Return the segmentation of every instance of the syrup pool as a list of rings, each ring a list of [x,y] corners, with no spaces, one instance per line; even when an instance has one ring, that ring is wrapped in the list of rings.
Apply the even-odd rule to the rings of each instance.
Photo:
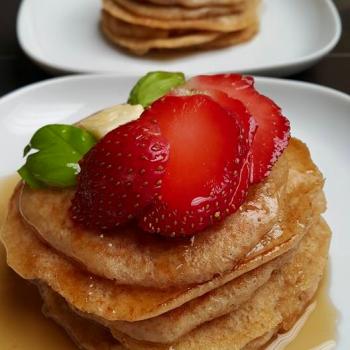
[[[51,321],[45,318],[41,313],[41,301],[36,288],[16,275],[6,264],[6,257],[4,248],[0,243],[0,350],[78,350],[62,330]],[[336,340],[336,334],[337,312],[328,295],[329,283],[328,268],[313,304],[307,309],[305,314],[291,331],[284,335],[279,336],[275,341],[268,346],[268,350],[329,350],[335,348]],[[18,175],[0,179],[0,229],[3,225],[6,215],[8,201],[16,184],[19,180]],[[300,333],[297,329],[302,326]]]
[[[325,274],[316,295],[314,300],[305,311],[298,321],[290,331],[284,334],[278,336],[276,340],[269,345],[266,350],[332,350],[336,348],[338,312],[332,303],[329,297],[329,281],[330,283],[329,267],[327,267]]]
[[[46,319],[41,313],[41,301],[36,288],[16,275],[6,264],[6,257],[5,250],[0,242],[0,350],[77,350],[77,349],[62,330],[58,327],[50,320]],[[16,184],[19,180],[18,175],[0,179],[0,226],[1,228],[6,216],[8,201]]]

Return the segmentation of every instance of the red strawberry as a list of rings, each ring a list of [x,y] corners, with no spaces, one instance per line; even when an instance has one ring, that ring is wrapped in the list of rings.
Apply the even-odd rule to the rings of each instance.
[[[211,97],[211,98],[234,115],[236,119],[240,122],[243,136],[245,141],[245,147],[242,148],[242,153],[246,152],[247,148],[250,149],[251,145],[252,145],[257,126],[255,119],[250,115],[245,106],[242,102],[236,99],[230,97],[225,93],[219,90],[206,90],[202,93]],[[179,89],[172,90],[170,94],[176,96],[193,95],[193,91],[181,88]]]
[[[215,89],[224,92],[229,96],[239,100],[245,105],[249,112],[255,119],[258,125],[258,129],[256,133],[252,147],[252,173],[251,182],[255,183],[259,182],[268,175],[272,167],[287,146],[290,135],[290,128],[289,121],[281,114],[281,110],[273,101],[257,92],[254,87],[254,81],[252,77],[246,77],[236,74],[220,74],[209,76],[198,76],[191,79],[186,83],[185,87],[188,88],[203,91]]]
[[[236,211],[247,195],[249,169],[247,157],[248,151],[239,120],[236,119],[236,114],[245,113],[242,108],[238,108],[235,114],[222,107],[210,97],[205,95],[194,95],[190,96],[167,96],[157,101],[143,114],[143,118],[157,121],[160,127],[161,133],[168,141],[170,146],[169,160],[167,164],[160,193],[160,198],[155,199],[153,203],[145,209],[140,217],[139,224],[144,230],[161,233],[167,235],[181,235],[192,234],[198,231]]]
[[[84,157],[81,162],[81,172],[79,176],[77,189],[71,207],[72,217],[74,221],[83,223],[85,226],[105,230],[115,228],[134,217],[159,194],[169,151],[169,145],[160,134],[159,125],[154,121],[146,120],[142,118],[117,128],[109,133],[93,148]]]

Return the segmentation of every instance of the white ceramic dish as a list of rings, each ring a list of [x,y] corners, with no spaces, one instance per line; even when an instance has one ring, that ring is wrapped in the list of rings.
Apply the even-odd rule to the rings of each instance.
[[[115,72],[121,75],[139,75],[151,70],[162,70],[185,71],[189,74],[235,71],[265,75],[285,76],[302,70],[310,66],[327,54],[335,45],[340,37],[341,27],[339,16],[331,0],[263,0],[261,29],[259,34],[250,42],[234,47],[211,51],[172,55],[167,58],[157,56],[147,57],[135,57],[117,49],[106,42],[99,30],[99,21],[101,0],[23,0],[18,16],[17,31],[20,44],[29,57],[43,67],[55,73],[70,72]]]
[[[292,133],[306,142],[310,147],[313,157],[326,177],[326,193],[329,205],[326,215],[328,221],[334,233],[331,248],[331,298],[342,315],[338,329],[339,336],[337,349],[346,350],[350,349],[350,286],[348,277],[348,267],[350,263],[350,235],[349,208],[350,188],[349,184],[350,164],[350,139],[348,135],[350,124],[350,96],[331,89],[305,83],[267,78],[257,78],[256,82],[259,89],[278,103],[291,121]],[[2,136],[0,140],[0,176],[11,174],[24,162],[21,156],[23,149],[36,129],[44,124],[61,122],[71,123],[107,106],[126,101],[129,90],[135,82],[136,78],[101,75],[89,76],[84,75],[53,79],[20,89],[0,99],[0,128]]]

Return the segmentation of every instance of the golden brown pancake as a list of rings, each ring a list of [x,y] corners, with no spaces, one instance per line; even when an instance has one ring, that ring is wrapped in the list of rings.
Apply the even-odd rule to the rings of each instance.
[[[216,275],[230,271],[249,251],[253,249],[264,236],[281,222],[287,224],[282,218],[286,209],[284,201],[288,197],[288,207],[291,194],[286,193],[287,186],[291,187],[289,192],[294,191],[298,202],[305,194],[293,188],[293,181],[298,181],[311,193],[318,192],[323,186],[322,176],[312,161],[306,148],[297,141],[291,141],[289,148],[276,164],[267,180],[256,186],[252,186],[247,199],[238,211],[219,224],[213,226],[195,236],[194,240],[168,240],[155,235],[150,235],[134,227],[126,227],[103,237],[90,230],[79,228],[70,219],[69,210],[71,199],[74,193],[72,190],[33,190],[25,186],[20,199],[20,209],[23,217],[50,246],[84,265],[92,273],[114,280],[120,284],[150,286],[162,288],[210,281]],[[301,146],[302,151],[297,161],[288,162],[288,157],[294,157],[293,153],[298,151]],[[305,217],[305,213],[293,208],[292,212]],[[295,173],[296,180],[287,175],[290,171]],[[297,167],[301,167],[300,176],[298,171]],[[296,208],[301,206],[295,203]],[[289,219],[293,226],[293,220]],[[286,233],[281,239],[285,239]]]
[[[204,6],[196,8],[189,8],[178,6],[164,6],[154,5],[140,1],[130,0],[113,0],[113,1],[132,13],[142,17],[148,17],[158,19],[170,20],[179,19],[194,19],[212,17],[240,12],[247,6],[247,3],[239,3],[228,6]]]
[[[187,239],[177,240],[167,239],[146,233],[135,227],[129,226],[107,235],[100,235],[94,231],[77,227],[70,219],[69,208],[74,191],[66,189],[60,191],[48,189],[33,190],[25,186],[20,199],[20,209],[23,217],[40,235],[50,246],[84,265],[89,272],[112,279],[121,284],[149,286],[161,288],[205,282],[217,275],[228,271],[256,245],[262,237],[276,225],[282,214],[282,205],[288,174],[288,165],[287,156],[283,156],[278,162],[265,182],[251,188],[247,199],[238,212],[230,216],[225,220],[195,236],[194,241]],[[322,184],[321,176],[318,183]]]
[[[239,5],[247,3],[247,2],[251,0],[143,0],[147,3],[159,4],[165,6],[171,6],[178,5],[191,8],[195,8],[205,6],[226,6]]]
[[[108,236],[101,236],[91,231],[78,228],[70,222],[69,207],[73,190],[32,190],[20,183],[11,200],[8,217],[2,235],[8,253],[8,264],[25,279],[33,280],[41,288],[47,314],[63,326],[79,346],[86,349],[121,349],[120,341],[127,349],[217,349],[253,349],[264,344],[277,333],[290,329],[312,298],[317,288],[327,256],[330,232],[320,215],[325,209],[322,175],[312,161],[306,146],[296,139],[291,139],[289,146],[274,167],[270,176],[262,183],[251,188],[247,200],[237,213],[190,240],[171,241],[154,235],[146,235],[131,225]],[[110,266],[113,273],[137,273],[145,261],[158,262],[155,266],[161,274],[168,264],[179,263],[184,256],[188,257],[171,272],[176,276],[176,270],[181,275],[177,284],[136,285],[135,280],[127,285],[105,275]],[[201,263],[209,279],[187,285],[182,282],[193,275],[193,267],[197,268]],[[167,268],[162,276],[170,277]],[[228,261],[226,269],[218,269]],[[196,259],[193,265],[191,259]]]
[[[65,330],[69,336],[79,349],[90,350],[124,350],[125,348],[113,338],[108,329],[92,321],[84,319],[73,313],[63,298],[52,291],[49,287],[42,285],[39,289],[44,302],[42,310],[44,315],[51,318]]]
[[[82,312],[90,313],[107,320],[122,320],[133,321],[145,319],[162,314],[206,293],[269,261],[293,248],[308,230],[315,216],[324,211],[325,202],[321,192],[323,180],[321,175],[311,160],[306,146],[299,141],[293,139],[285,154],[284,163],[288,164],[288,159],[293,161],[289,171],[294,177],[288,177],[287,188],[288,204],[293,204],[288,211],[284,211],[284,216],[279,216],[271,230],[267,232],[254,248],[226,274],[220,275],[203,284],[173,288],[169,290],[121,285],[110,280],[93,275],[63,255],[58,253],[38,239],[37,233],[23,221],[18,211],[18,198],[19,186],[12,200],[7,222],[2,234],[3,240],[7,249],[9,265],[25,279],[35,279],[42,280]],[[188,245],[188,249],[194,248],[197,243],[197,238]],[[246,208],[253,211],[254,206]],[[276,173],[269,177],[270,181]],[[244,209],[239,213],[245,213]]]
[[[103,0],[103,9],[112,16],[125,22],[148,27],[164,29],[181,29],[202,30],[209,31],[230,32],[244,29],[257,21],[257,13],[259,9],[260,0],[251,0],[243,11],[237,14],[230,14],[207,18],[189,19],[170,19],[164,20],[143,16],[139,16],[127,10],[112,0]]]
[[[189,333],[173,344],[164,345],[138,341],[119,332],[112,331],[114,335],[127,349],[140,350],[160,349],[168,350],[171,345],[176,350],[207,349],[242,349],[252,341],[272,331],[277,332],[284,332],[290,329],[301,315],[315,294],[323,274],[328,255],[328,251],[331,234],[329,228],[322,218],[300,244],[297,254],[290,263],[281,268],[280,273],[275,273],[270,280],[257,291],[249,301],[233,312],[229,314],[206,323]]]
[[[169,30],[154,28],[132,24],[123,21],[113,17],[107,11],[102,11],[101,22],[101,27],[104,32],[109,36],[113,37],[117,36],[122,37],[137,39],[155,39],[166,38],[170,37],[171,32]]]
[[[235,45],[246,42],[253,38],[255,34],[259,31],[259,23],[257,22],[251,25],[243,30],[239,31],[234,31],[236,32],[222,34],[211,41],[201,45],[201,48],[205,49],[220,48]]]
[[[137,55],[143,55],[151,51],[160,51],[168,53],[175,50],[185,52],[201,49],[204,50],[229,46],[241,43],[249,40],[258,32],[260,4],[261,0],[251,0],[247,1],[241,0],[218,0],[216,4],[213,0],[169,0],[150,1],[138,0],[102,0],[101,29],[106,38],[112,43]]]
[[[316,291],[324,270],[327,259],[330,236],[330,231],[324,220],[320,219],[312,228],[302,241],[291,261],[283,266],[280,270],[275,272],[269,280],[257,290],[253,297],[233,312],[204,324],[183,337],[176,343],[164,345],[137,341],[119,332],[113,331],[114,336],[121,341],[127,349],[145,350],[156,349],[163,350],[171,348],[179,350],[204,349],[246,349],[257,349],[267,342],[277,333],[289,330],[300,316],[313,297]],[[85,349],[101,349],[92,347],[89,334],[104,334],[102,341],[99,336],[100,342],[106,344],[105,350],[113,349],[113,342],[108,334],[103,333],[102,327],[77,315],[69,309],[65,301],[47,287],[42,286],[42,293],[45,304],[46,315],[53,318],[67,329],[69,334],[76,340],[80,339],[80,346]],[[88,335],[84,330],[89,329]]]
[[[262,265],[258,268],[247,273],[239,278],[234,279],[223,286],[218,288],[175,309],[157,317],[137,322],[106,322],[100,321],[112,329],[121,331],[136,339],[162,343],[172,342],[204,322],[218,317],[235,309],[243,302],[249,299],[256,289],[268,279],[273,270],[281,264],[281,260],[285,262],[286,258],[282,257]],[[286,214],[293,228],[309,228],[310,224],[319,220],[319,214],[324,211],[325,207],[324,197],[318,186],[318,181],[310,183],[316,184],[316,192],[312,192],[310,185],[306,180],[310,174],[309,162],[305,162],[305,146],[299,142],[293,141],[294,151],[290,158],[296,157],[295,170],[292,177],[300,179],[296,181],[291,181],[287,192],[290,198],[294,199],[297,197],[293,191],[301,191],[305,194],[302,200],[294,201],[295,205]],[[273,239],[278,239],[279,232],[287,230],[286,226],[282,228],[277,226],[249,255],[259,254],[260,250]],[[302,237],[303,230],[297,234],[294,230],[294,236]],[[305,179],[302,179],[305,169],[309,169]],[[314,212],[308,211],[311,202]]]
[[[249,40],[258,30],[258,24],[255,23],[245,29],[229,33],[225,33],[205,31],[185,31],[163,30],[127,23],[113,17],[103,10],[101,22],[101,28],[105,35],[111,42],[129,50],[136,54],[141,55],[145,54],[151,50],[167,50],[176,48],[181,49],[185,49],[197,47],[204,48],[215,48],[227,46],[240,43]]]
[[[18,211],[18,195],[19,187],[11,202],[10,210],[6,226],[4,228],[2,237],[7,249],[9,265],[25,279],[36,279],[44,281],[82,311],[95,314],[108,320],[125,320],[134,321],[156,316],[174,308],[223,284],[247,271],[252,269],[273,258],[277,254],[288,250],[298,242],[294,238],[274,247],[277,253],[268,251],[267,255],[261,254],[236,266],[232,272],[223,276],[219,276],[204,284],[163,290],[153,288],[137,287],[122,285],[118,285],[114,282],[91,274],[72,261],[59,254],[38,239],[37,234],[27,225],[22,221]],[[266,247],[270,246],[269,242]]]
[[[236,309],[250,298],[256,290],[268,281],[274,271],[289,261],[294,250],[288,252],[277,258],[233,280],[222,286],[215,289],[210,292],[192,300],[185,304],[175,309],[156,317],[136,322],[117,321],[111,322],[97,317],[92,314],[87,314],[81,313],[71,305],[70,306],[75,312],[85,318],[89,318],[96,321],[112,330],[124,333],[135,339],[163,343],[168,343],[176,341],[181,337],[200,325],[211,320],[224,315]]]
[[[136,29],[130,28],[126,29],[130,32],[132,31],[136,32],[137,37],[127,36],[115,32],[122,28],[122,32],[127,31],[123,24],[116,26],[109,27],[109,22],[105,15],[103,15],[101,28],[105,35],[111,42],[129,50],[138,55],[143,55],[154,49],[160,49],[164,50],[178,48],[186,48],[201,45],[210,42],[220,35],[220,33],[214,32],[206,32],[186,33],[175,36],[167,37],[160,37],[164,34],[161,32],[153,38],[147,37],[141,37],[138,33],[142,32],[139,25]],[[143,35],[149,35],[146,30]],[[146,26],[141,28],[147,28]]]

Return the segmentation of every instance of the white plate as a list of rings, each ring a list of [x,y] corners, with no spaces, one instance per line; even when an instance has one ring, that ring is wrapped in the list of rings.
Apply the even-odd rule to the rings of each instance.
[[[341,27],[339,16],[331,0],[263,0],[261,31],[251,42],[234,47],[212,51],[173,55],[166,59],[158,57],[135,57],[117,49],[105,41],[99,30],[99,21],[101,0],[23,0],[19,13],[17,31],[20,44],[26,53],[40,65],[52,72],[115,72],[121,75],[141,75],[150,70],[163,70],[184,71],[193,75],[205,72],[215,72],[232,71],[268,75],[282,76],[300,71],[310,66],[329,52],[335,45],[340,37]]]
[[[330,89],[311,84],[268,78],[256,78],[258,88],[277,102],[291,121],[292,133],[306,142],[311,150],[313,157],[327,179],[325,189],[329,204],[326,216],[334,233],[331,248],[331,298],[341,313],[338,349],[346,350],[350,349],[350,287],[348,267],[350,263],[350,235],[349,208],[350,188],[349,184],[350,164],[350,139],[349,135],[350,125],[350,96]],[[0,145],[0,176],[13,173],[23,162],[21,156],[23,148],[37,128],[48,123],[71,123],[107,106],[126,101],[129,90],[135,82],[136,78],[101,75],[91,76],[86,75],[52,79],[23,88],[0,99],[0,128],[1,132]]]

